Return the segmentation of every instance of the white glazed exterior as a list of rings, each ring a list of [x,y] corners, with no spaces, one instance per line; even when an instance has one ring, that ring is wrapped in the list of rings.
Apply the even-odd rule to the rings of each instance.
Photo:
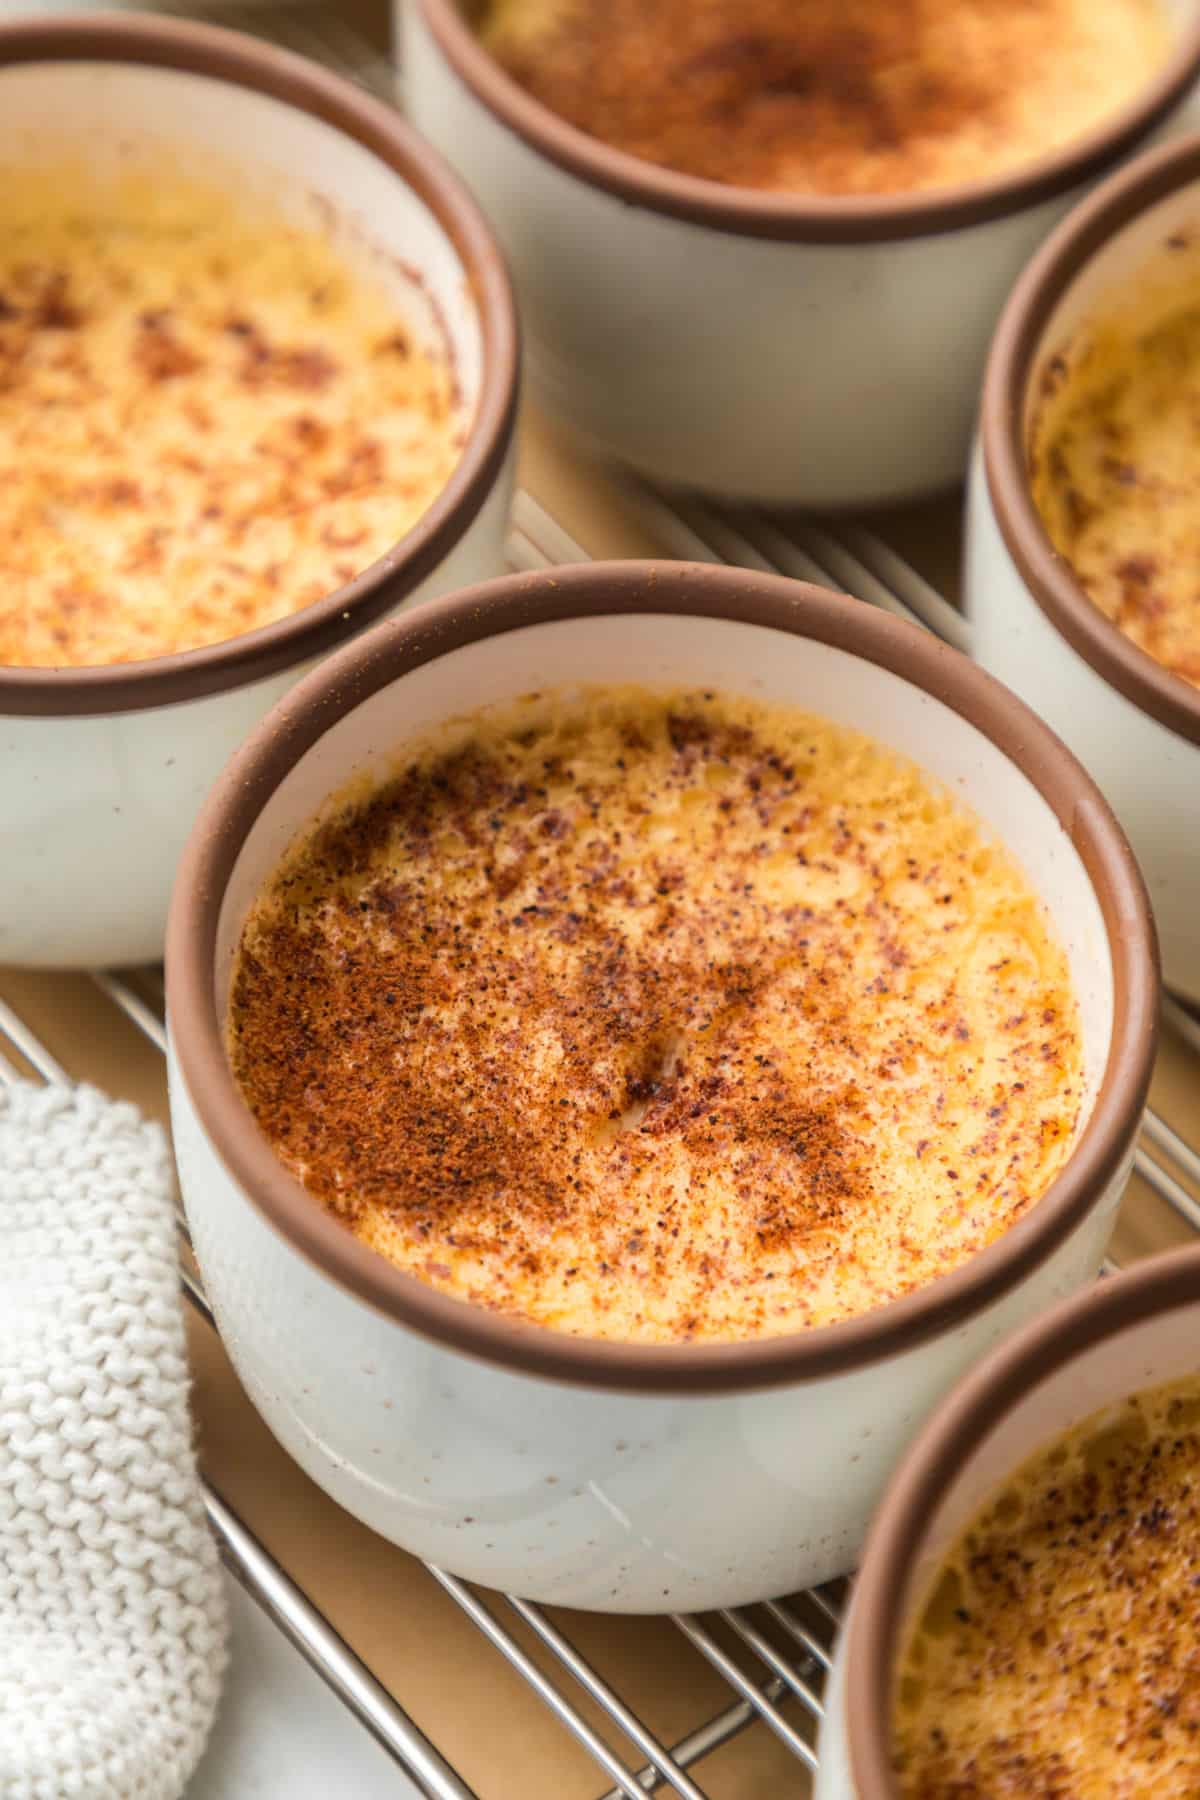
[[[113,964],[158,959],[175,865],[202,798],[235,745],[309,665],[302,660],[268,678],[229,685],[204,697],[134,710],[30,716],[0,710],[0,962],[46,966]],[[234,82],[162,67],[91,61],[0,64],[0,140],[15,160],[82,144],[90,162],[177,148],[182,165],[236,181],[240,191],[258,191],[303,221],[334,218],[334,241],[390,281],[415,330],[429,341],[449,339],[468,403],[479,391],[483,342],[479,316],[458,254],[428,205],[380,157],[310,113]],[[501,571],[511,483],[511,453],[486,500],[464,524],[443,560],[404,596],[405,606]],[[387,253],[420,270],[424,289],[400,272]],[[334,203],[331,216],[318,211],[321,199]]]
[[[968,227],[876,242],[771,241],[668,216],[608,192],[551,161],[498,119],[450,65],[417,0],[401,0],[398,12],[407,112],[474,190],[511,261],[526,327],[526,371],[531,393],[588,447],[664,483],[750,500],[817,507],[880,504],[947,488],[963,479],[988,340],[1007,290],[1035,247],[1091,182]],[[1159,130],[1183,130],[1191,95]],[[1195,20],[1196,4],[1180,0],[1180,20]]]
[[[1195,1372],[1200,1363],[1200,1300],[1155,1313],[1083,1350],[1034,1387],[984,1436],[944,1495],[933,1515],[917,1561],[907,1573],[907,1593],[914,1601],[923,1594],[938,1561],[990,1491],[1042,1445],[1096,1411],[1134,1391],[1163,1384]],[[840,1636],[826,1692],[814,1800],[860,1800],[860,1791],[853,1778],[847,1737],[846,1684],[847,1655],[853,1655],[853,1600]]]
[[[1132,1151],[1079,1224],[1033,1273],[955,1328],[840,1375],[734,1392],[676,1394],[553,1380],[482,1361],[421,1335],[354,1296],[282,1237],[233,1178],[206,1131],[173,1055],[171,1090],[176,1155],[195,1246],[224,1340],[252,1399],[283,1444],[322,1487],[383,1535],[463,1576],[549,1602],[615,1611],[695,1609],[749,1601],[824,1579],[852,1565],[884,1480],[915,1427],[953,1379],[1017,1324],[1091,1278],[1099,1266]],[[400,737],[460,711],[465,693],[474,705],[577,679],[709,684],[798,703],[873,732],[952,785],[1022,858],[1067,943],[1085,1027],[1088,1094],[1094,1093],[1112,1032],[1112,970],[1103,920],[1078,854],[1040,794],[992,742],[948,707],[885,669],[830,646],[758,625],[680,615],[615,615],[539,624],[478,641],[411,670],[339,720],[301,758],[267,802],[240,853],[220,913],[217,982],[221,1005],[242,917],[291,836],[356,769],[382,769]]]
[[[1166,985],[1200,1002],[1200,747],[1161,724],[1110,685],[1062,636],[1031,595],[1001,535],[979,458],[974,458],[970,485],[965,583],[973,657],[1012,688],[1048,722],[1087,767],[1119,817],[1137,856],[1151,896],[1159,931]]]
[[[1034,598],[1001,532],[981,453],[973,457],[968,499],[965,590],[973,657],[1021,696],[1061,736],[1093,776],[1120,819],[1142,867],[1156,915],[1166,984],[1200,1002],[1200,745],[1169,728],[1115,688],[1068,641]],[[1051,356],[1062,350],[1089,309],[1137,273],[1176,228],[1194,227],[1200,212],[1200,183],[1192,182],[1146,210],[1105,244],[1072,282],[1049,321],[1030,371],[1029,392],[1036,395],[1040,371]]]
[[[118,965],[158,960],[175,868],[200,803],[233,749],[310,665],[301,663],[274,676],[197,699],[133,711],[77,717],[21,717],[0,713],[0,762],[4,775],[0,807],[0,962],[48,967]],[[511,452],[507,470],[449,555],[403,601],[405,608],[451,589],[492,576],[502,567],[512,479]]]
[[[197,1120],[185,1087],[172,1067],[172,1115],[175,1149],[196,1250],[223,1339],[250,1398],[282,1444],[321,1488],[383,1536],[467,1579],[545,1602],[608,1611],[645,1613],[727,1606],[789,1592],[848,1570],[857,1557],[871,1512],[901,1451],[928,1410],[959,1374],[1024,1320],[1090,1279],[1099,1267],[1122,1183],[1115,1183],[1088,1220],[1030,1281],[964,1327],[861,1372],[756,1393],[677,1397],[575,1388],[481,1363],[412,1333],[343,1290],[276,1234],[236,1187]]]

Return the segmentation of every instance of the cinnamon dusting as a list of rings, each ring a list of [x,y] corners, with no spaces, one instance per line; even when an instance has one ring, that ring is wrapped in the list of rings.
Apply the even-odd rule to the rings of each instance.
[[[1037,1453],[991,1497],[943,1561],[901,1659],[895,1687],[894,1756],[901,1794],[911,1800],[1193,1800],[1200,1789],[1200,1592],[1196,1561],[1200,1532],[1200,1380],[1195,1377],[1132,1397],[1093,1417]]]
[[[644,160],[706,179],[745,187],[831,194],[909,191],[976,180],[1013,168],[1083,134],[1136,96],[1168,54],[1172,33],[1160,0],[953,0],[886,0],[850,7],[836,0],[495,0],[482,8],[482,39],[512,76],[538,100],[582,131]]]
[[[603,688],[477,715],[406,751],[404,769],[372,796],[346,798],[291,852],[246,923],[232,987],[229,1045],[234,1072],[264,1133],[309,1190],[379,1252],[445,1291],[564,1330],[641,1342],[744,1337],[828,1323],[905,1292],[993,1240],[1039,1196],[1067,1156],[1081,1101],[1081,1039],[1064,960],[1019,872],[964,813],[905,762],[857,735],[795,712],[714,695]]]
[[[1105,298],[1055,359],[1060,372],[1052,387],[1040,394],[1028,434],[1031,493],[1048,535],[1090,598],[1130,641],[1165,668],[1200,688],[1200,585],[1195,572],[1200,548],[1200,457],[1196,449],[1200,414],[1200,242],[1174,232],[1162,249],[1119,293]]]
[[[153,181],[92,181],[84,169],[40,167],[12,173],[0,203],[0,662],[22,667],[112,664],[198,647],[256,629],[313,603],[369,566],[413,526],[448,480],[461,452],[463,425],[448,353],[423,341],[397,298],[365,268],[349,267],[326,236],[160,168]]]

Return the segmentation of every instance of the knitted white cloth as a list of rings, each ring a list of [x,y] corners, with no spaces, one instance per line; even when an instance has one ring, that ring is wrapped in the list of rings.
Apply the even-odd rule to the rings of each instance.
[[[19,1086],[0,1088],[0,1795],[5,1800],[176,1800],[198,1760],[215,1710],[225,1656],[225,1607],[215,1546],[205,1522],[191,1442],[169,1158],[162,1130],[94,1090]]]

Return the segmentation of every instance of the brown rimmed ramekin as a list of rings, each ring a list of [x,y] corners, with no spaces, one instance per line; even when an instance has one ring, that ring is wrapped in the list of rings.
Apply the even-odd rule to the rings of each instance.
[[[880,503],[950,486],[963,477],[988,338],[1008,288],[1031,252],[1076,198],[1157,132],[1176,129],[1200,72],[1200,6],[1184,0],[1173,52],[1135,100],[1078,141],[993,180],[918,194],[831,198],[767,194],[690,177],[632,157],[577,130],[523,90],[482,47],[457,0],[406,0],[397,12],[407,104],[415,121],[471,184],[512,260],[527,330],[528,371],[534,395],[589,446],[662,482],[746,499],[817,506]]]
[[[563,568],[487,583],[379,628],[326,663],[285,699],[231,762],[206,805],[182,862],[167,938],[176,1150],[199,1258],[241,1376],[278,1436],[322,1486],[387,1536],[468,1576],[563,1603],[631,1610],[710,1606],[780,1592],[850,1566],[875,1497],[908,1433],[957,1373],[1010,1328],[1095,1273],[1127,1174],[1152,1060],[1157,992],[1154,930],[1135,863],[1100,794],[1059,742],[1006,690],[928,634],[838,595],[746,570],[636,561]],[[242,919],[290,840],[351,777],[386,768],[404,739],[464,710],[556,684],[627,679],[722,688],[798,705],[871,732],[950,785],[1020,857],[1067,949],[1085,1034],[1086,1112],[1070,1161],[1048,1191],[1007,1234],[948,1276],[858,1319],[797,1335],[729,1344],[634,1347],[550,1332],[440,1294],[364,1247],[298,1185],[260,1133],[231,1075],[223,1040],[228,984]]]
[[[923,1602],[941,1559],[988,1495],[1030,1456],[1083,1419],[1126,1396],[1200,1371],[1200,1246],[1157,1256],[1076,1296],[1027,1327],[970,1374],[939,1407],[904,1458],[872,1525],[826,1699],[816,1800],[898,1800],[899,1788],[891,1766],[891,1713],[895,1672],[915,1610]]]
[[[1019,280],[1003,313],[990,354],[983,393],[980,442],[969,500],[966,590],[974,656],[1017,691],[1067,742],[1096,778],[1130,836],[1150,888],[1162,939],[1164,975],[1169,985],[1200,1001],[1200,689],[1153,661],[1095,606],[1050,540],[1032,499],[1028,454],[1035,409],[1046,379],[1070,380],[1070,364],[1091,313],[1114,303],[1149,263],[1169,261],[1168,239],[1200,222],[1200,137],[1189,137],[1146,154],[1099,189],[1061,224]]]
[[[95,164],[117,159],[126,168],[165,149],[179,165],[276,194],[285,210],[331,231],[336,242],[365,249],[453,359],[469,419],[462,458],[444,489],[413,529],[360,575],[313,605],[260,629],[185,653],[99,668],[0,668],[0,733],[5,759],[5,797],[0,812],[0,961],[51,964],[113,963],[158,957],[174,864],[200,799],[233,746],[312,660],[399,607],[502,568],[517,388],[518,328],[503,259],[476,207],[442,160],[381,102],[299,57],[235,32],[145,15],[113,14],[0,23],[0,137],[10,181],[45,146],[58,156],[73,147]]]

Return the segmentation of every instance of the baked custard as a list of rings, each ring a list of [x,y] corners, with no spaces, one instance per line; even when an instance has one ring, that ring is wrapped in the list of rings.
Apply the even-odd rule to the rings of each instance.
[[[794,710],[716,694],[608,687],[537,696],[470,716],[405,749],[395,777],[371,793],[349,791],[291,850],[247,917],[236,960],[227,1033],[231,1065],[250,1109],[287,1168],[369,1246],[444,1292],[566,1332],[638,1342],[739,1339],[825,1324],[872,1308],[958,1265],[1019,1219],[1064,1165],[1081,1108],[1081,1036],[1066,960],[1020,870],[962,809],[910,764],[864,737]]]
[[[989,1501],[945,1560],[902,1657],[894,1705],[894,1762],[901,1794],[914,1800],[1001,1800],[1005,1796],[1052,1796],[1057,1800],[1193,1800],[1200,1791],[1200,1596],[1196,1555],[1200,1539],[1200,1376],[1129,1397],[1038,1451]]]
[[[636,157],[693,176],[749,188],[831,196],[910,192],[981,181],[1008,174],[1086,135],[1136,99],[1170,54],[1173,38],[1164,0],[872,0],[850,8],[841,0],[527,0],[477,0],[468,8],[486,48],[532,97],[582,131]]]
[[[348,264],[325,235],[171,173],[101,182],[69,170],[23,171],[0,191],[0,664],[56,666],[123,663],[225,640],[296,612],[356,576],[406,533],[442,490],[462,451],[461,411],[449,354],[421,338],[380,279]]]
[[[1182,678],[1200,687],[1200,450],[1195,429],[1200,410],[1200,240],[1194,232],[1177,232],[1162,256],[1143,269],[1127,290],[1134,296],[1101,309],[1050,364],[1031,426],[1028,453],[1032,497],[1051,541],[1096,606],[1142,651]]]

